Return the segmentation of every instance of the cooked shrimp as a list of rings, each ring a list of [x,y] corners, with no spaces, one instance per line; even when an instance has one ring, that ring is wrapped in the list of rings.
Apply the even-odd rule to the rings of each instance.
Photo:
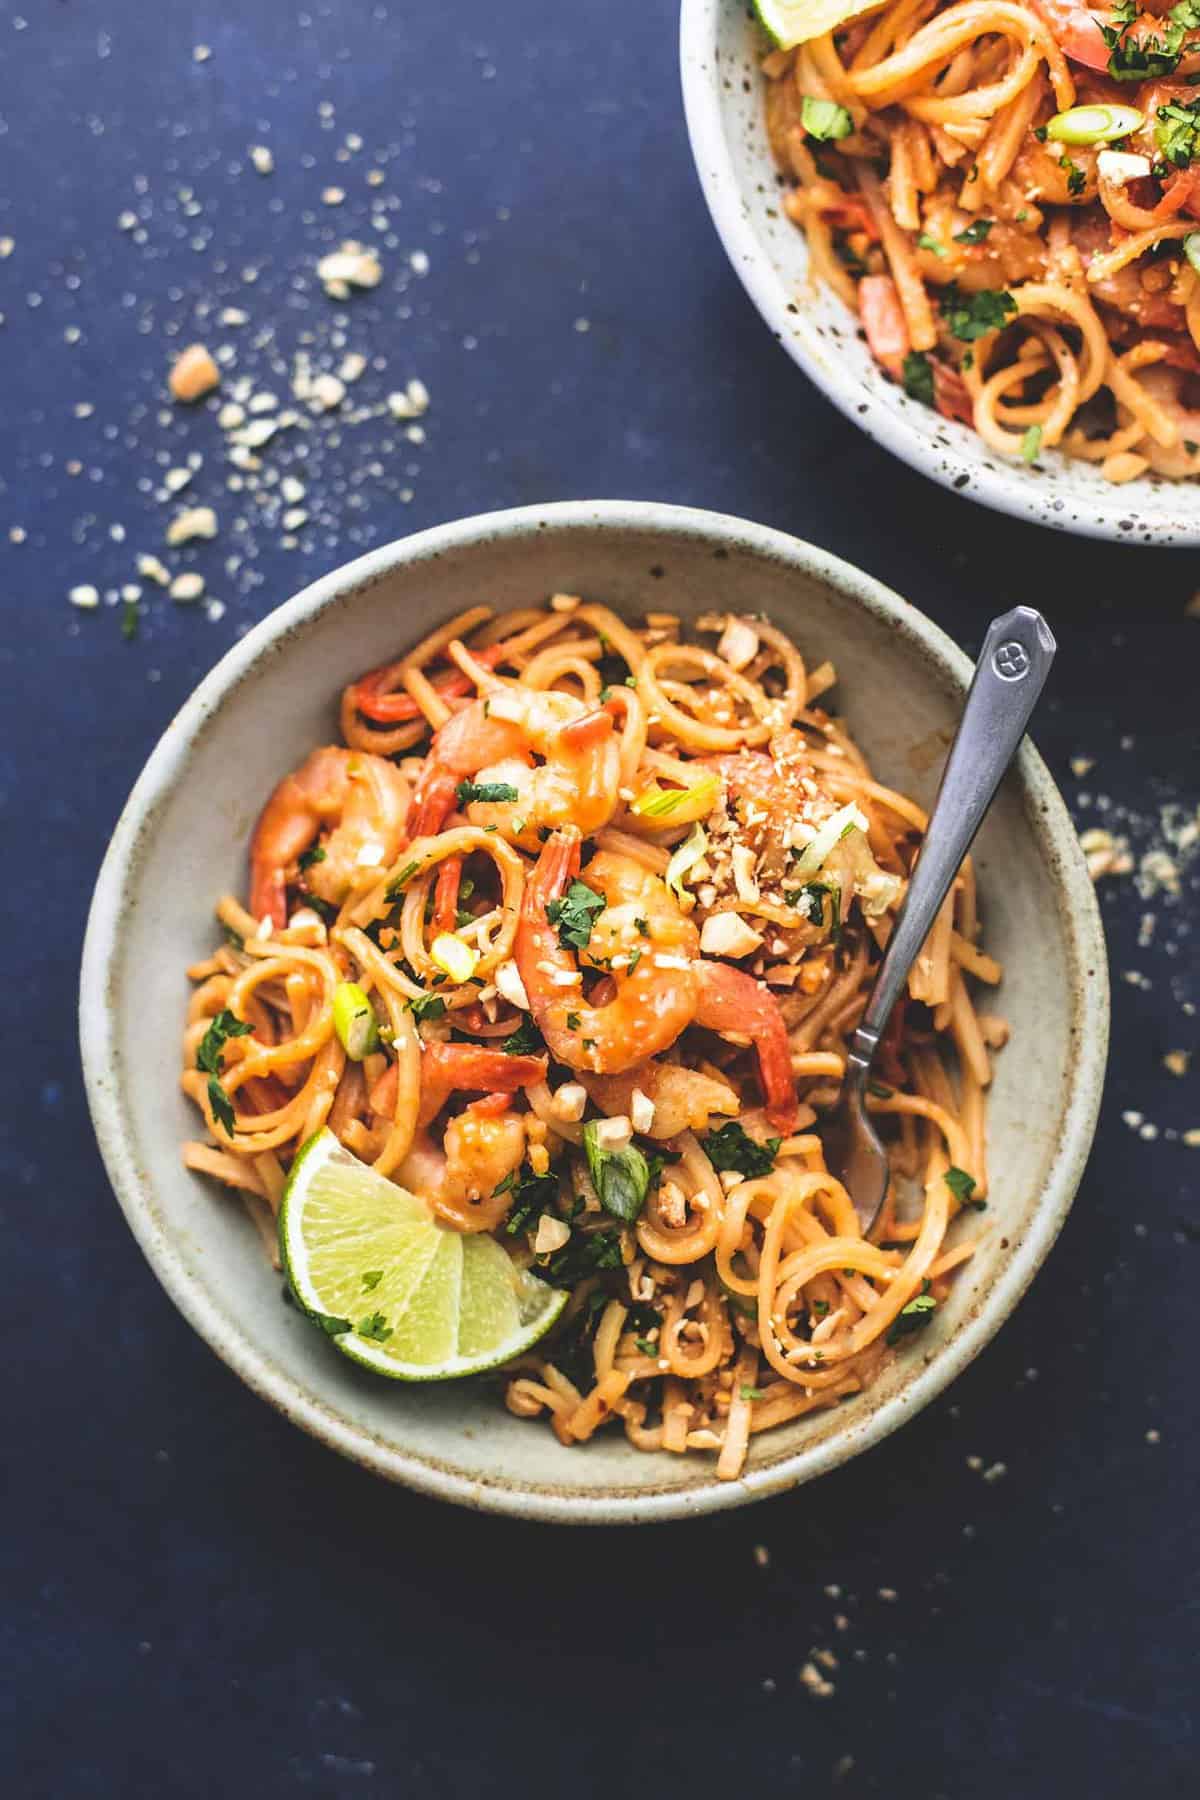
[[[465,1233],[495,1229],[511,1203],[506,1180],[520,1167],[526,1151],[526,1117],[508,1110],[507,1095],[469,1106],[447,1124],[441,1151],[426,1132],[420,1132],[394,1177],[401,1186],[425,1199],[445,1222]],[[505,1110],[498,1111],[498,1101],[503,1101]]]
[[[546,1056],[512,1055],[472,1044],[425,1043],[421,1060],[421,1090],[418,1124],[428,1125],[455,1091],[508,1096],[545,1079],[547,1068]],[[392,1062],[372,1087],[369,1101],[373,1112],[388,1117],[393,1113],[396,1099],[397,1065]]]
[[[1144,327],[1182,332],[1187,329],[1183,307],[1170,299],[1167,291],[1154,289],[1146,284],[1145,277],[1155,266],[1140,259],[1096,281],[1089,281],[1088,292],[1094,299],[1120,312]],[[1113,247],[1108,222],[1092,213],[1072,215],[1071,236],[1086,270],[1095,257],[1107,254]]]
[[[635,1092],[640,1092],[655,1107],[653,1120],[644,1134],[661,1141],[673,1138],[686,1130],[707,1132],[714,1115],[733,1117],[739,1113],[739,1100],[731,1086],[704,1073],[678,1065],[652,1061],[615,1075],[588,1075],[583,1084],[596,1104],[608,1115],[630,1114]]]
[[[697,964],[701,987],[694,1023],[707,1029],[750,1039],[755,1049],[767,1113],[775,1129],[787,1136],[794,1130],[798,1111],[787,1030],[775,996],[761,983],[743,971],[721,962],[703,961]]]
[[[569,828],[548,839],[527,886],[514,952],[533,1016],[554,1056],[569,1067],[604,1074],[617,1074],[666,1050],[694,1018],[699,992],[697,969],[698,936],[662,881],[634,859],[608,851],[595,856],[584,871],[583,883],[604,897],[605,907],[594,920],[588,945],[577,955],[560,942],[558,931],[547,917],[547,905],[562,898],[580,865],[580,832]],[[604,1004],[587,1004],[583,995],[580,965],[605,972],[616,991]]]
[[[1105,9],[1091,9],[1074,0],[1032,0],[1034,10],[1041,16],[1063,53],[1073,61],[1098,71],[1107,71],[1110,52],[1102,34],[1101,27],[1113,27],[1112,14]]]
[[[302,765],[277,785],[257,821],[250,843],[250,910],[258,920],[266,916],[280,930],[287,925],[287,887],[296,877],[297,859],[316,844],[323,827],[332,827],[321,844],[321,856],[310,864],[306,878],[309,889],[322,900],[339,906],[353,886],[371,878],[395,859],[403,839],[409,786],[394,764],[372,754],[329,746],[315,749]]]
[[[459,783],[470,779],[482,786],[501,785],[515,790],[516,800],[468,802],[464,809],[471,824],[494,828],[511,843],[537,852],[545,832],[574,822],[586,837],[606,825],[618,803],[620,754],[612,714],[562,692],[529,690],[500,682],[451,718],[435,734],[414,802],[410,831],[414,837],[440,829],[454,805]]]

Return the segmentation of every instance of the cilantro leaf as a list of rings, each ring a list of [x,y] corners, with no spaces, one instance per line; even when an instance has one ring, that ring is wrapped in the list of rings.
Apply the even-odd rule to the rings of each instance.
[[[632,1223],[640,1214],[650,1187],[651,1171],[645,1155],[632,1143],[619,1150],[607,1150],[598,1140],[599,1120],[586,1122],[583,1128],[583,1139],[589,1174],[604,1209],[627,1224]]]
[[[321,1313],[310,1313],[309,1317],[314,1324],[328,1336],[337,1336],[352,1329],[352,1322],[348,1319]]]
[[[761,1400],[764,1396],[764,1389],[744,1384],[739,1384],[739,1394],[741,1399],[749,1401]]]
[[[584,1279],[602,1271],[622,1268],[621,1233],[616,1227],[607,1226],[593,1231],[574,1230],[569,1242],[538,1267],[538,1276],[554,1286],[572,1288]]]
[[[924,1328],[931,1322],[937,1303],[930,1294],[921,1294],[904,1306],[887,1333],[887,1343],[891,1345]]]
[[[221,1052],[227,1039],[249,1035],[253,1028],[249,1023],[238,1019],[229,1009],[221,1009],[212,1018],[197,1050],[196,1067],[203,1072],[219,1075],[221,1071]]]
[[[916,239],[917,246],[933,254],[943,260],[949,254],[944,246],[927,232],[921,232]]]
[[[1018,308],[1011,294],[1003,290],[982,289],[969,295],[952,283],[941,294],[939,302],[951,334],[963,341],[974,341],[1003,326]]]
[[[564,948],[582,949],[588,945],[595,920],[608,904],[604,896],[577,879],[572,881],[564,897],[546,903],[546,916],[549,922],[557,927],[559,939]]]
[[[971,246],[984,242],[996,222],[991,219],[979,218],[972,221],[963,231],[954,234],[954,242]]]
[[[917,351],[910,351],[905,356],[902,367],[902,383],[904,391],[909,397],[929,406],[934,405],[934,384],[932,364],[927,354]]]
[[[446,1002],[441,995],[424,993],[411,999],[408,1004],[415,1021],[420,1022],[426,1019],[437,1019],[446,1013]]]
[[[1023,435],[1021,442],[1021,457],[1027,464],[1032,464],[1036,461],[1042,447],[1043,428],[1036,424],[1029,427]]]
[[[977,1184],[975,1178],[962,1169],[952,1165],[946,1172],[944,1179],[952,1193],[962,1206],[980,1210],[986,1210],[986,1201],[972,1198]]]
[[[385,1316],[376,1312],[360,1321],[357,1328],[357,1334],[366,1339],[383,1343],[393,1335],[393,1328],[388,1326]]]
[[[1159,105],[1155,114],[1154,129],[1156,145],[1163,158],[1176,167],[1185,167],[1200,156],[1200,100],[1184,103],[1169,102]]]
[[[361,1277],[363,1291],[373,1291],[379,1284],[383,1277],[384,1270],[366,1270]]]
[[[323,845],[317,844],[302,852],[297,859],[297,866],[300,871],[305,871],[314,865],[326,860],[327,852]]]
[[[548,1211],[556,1212],[560,1193],[559,1177],[550,1171],[538,1176],[523,1166],[510,1181],[513,1200],[505,1222],[505,1233],[514,1237],[532,1228],[540,1217]],[[496,1192],[504,1191],[505,1183]]]
[[[531,1018],[524,1018],[512,1033],[502,1040],[499,1047],[506,1055],[535,1055],[541,1052],[545,1047],[543,1038]]]
[[[1161,40],[1154,32],[1135,39],[1128,35],[1130,26],[1137,15],[1136,8],[1130,17],[1128,5],[1123,4],[1114,9],[1113,16],[1119,23],[1115,26],[1100,26],[1101,34],[1110,52],[1107,67],[1109,75],[1116,81],[1142,81],[1164,77],[1173,73],[1179,63],[1187,26],[1175,18],[1165,27]]]
[[[519,796],[517,787],[509,783],[499,782],[481,783],[470,780],[465,780],[458,785],[456,792],[457,803],[460,808],[474,802],[489,803],[516,802]]]
[[[782,1140],[778,1137],[768,1138],[762,1144],[749,1137],[739,1122],[732,1121],[699,1141],[717,1171],[731,1170],[748,1178],[768,1175],[775,1166],[775,1158]]]

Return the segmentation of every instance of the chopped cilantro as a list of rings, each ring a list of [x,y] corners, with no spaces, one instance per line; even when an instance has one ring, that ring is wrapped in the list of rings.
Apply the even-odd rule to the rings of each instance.
[[[1084,193],[1086,186],[1086,172],[1068,156],[1064,154],[1060,159],[1060,166],[1067,175],[1067,185],[1069,196],[1076,197]]]
[[[523,1166],[496,1188],[496,1194],[512,1190],[513,1198],[505,1223],[506,1234],[515,1236],[533,1228],[546,1211],[556,1212],[560,1194],[559,1177],[550,1171],[538,1176]]]
[[[120,625],[121,635],[125,641],[131,641],[137,637],[140,623],[140,612],[138,600],[124,600],[122,604]]]
[[[426,1019],[437,1019],[446,1013],[446,1004],[443,997],[437,994],[423,993],[409,1000],[409,1009],[418,1023]]]
[[[779,1137],[767,1138],[763,1144],[749,1137],[740,1123],[732,1121],[701,1140],[701,1144],[716,1171],[731,1170],[748,1178],[768,1175],[774,1167],[776,1155],[781,1141]]]
[[[944,246],[927,232],[921,232],[916,239],[917,246],[933,254],[943,260],[949,254]]]
[[[642,917],[637,917],[634,921],[635,927],[639,934],[645,937],[650,937],[648,921]]]
[[[880,1099],[890,1099],[893,1095],[894,1090],[874,1080],[869,1080],[866,1085],[868,1094]]]
[[[970,246],[982,243],[994,227],[995,221],[991,219],[977,218],[970,223],[963,231],[954,234],[954,242]]]
[[[321,844],[317,844],[300,854],[297,860],[297,866],[300,871],[304,871],[316,864],[326,860],[327,851]]]
[[[963,341],[974,341],[994,330],[1001,329],[1018,308],[1012,295],[1002,290],[983,289],[968,295],[952,283],[941,294],[939,302],[951,334]]]
[[[229,1009],[221,1009],[211,1020],[197,1049],[195,1067],[208,1075],[207,1090],[210,1107],[214,1117],[229,1138],[234,1134],[235,1117],[232,1105],[221,1081],[222,1062],[221,1053],[228,1038],[248,1035],[252,1030],[252,1025],[239,1019]]]
[[[747,1401],[754,1401],[761,1400],[764,1396],[764,1390],[745,1384],[739,1384],[739,1391],[740,1398]]]
[[[1154,32],[1134,39],[1128,35],[1130,27],[1139,14],[1132,0],[1121,0],[1111,13],[1116,25],[1100,26],[1102,37],[1110,52],[1107,67],[1109,75],[1118,82],[1157,79],[1171,74],[1177,68],[1188,26],[1174,15],[1185,10],[1189,19],[1193,8],[1181,6],[1171,14],[1172,22],[1165,27],[1161,40]]]
[[[1042,425],[1034,424],[1027,429],[1023,435],[1021,442],[1021,457],[1027,464],[1034,464],[1041,450],[1043,434]]]
[[[538,1268],[538,1275],[555,1287],[573,1287],[582,1280],[600,1271],[618,1269],[622,1266],[621,1233],[616,1227],[607,1226],[593,1231],[574,1230],[570,1241]]]
[[[383,1278],[384,1270],[370,1270],[363,1273],[361,1278],[363,1290],[368,1292],[374,1290]]]
[[[336,1336],[351,1330],[351,1320],[337,1316],[320,1313],[313,1313],[308,1316],[315,1325],[327,1335]],[[289,1291],[285,1288],[285,1294]]]
[[[393,1328],[388,1325],[385,1316],[376,1312],[360,1321],[357,1327],[357,1334],[363,1338],[382,1343],[393,1335]]]
[[[563,897],[546,903],[546,916],[549,922],[557,928],[560,943],[566,948],[581,949],[587,947],[595,920],[604,909],[607,903],[603,895],[593,890],[580,880],[573,880]]]
[[[578,1030],[581,1022],[580,1014],[576,1012],[568,1012],[566,1016],[566,1024],[568,1029],[572,1031]]]
[[[887,1333],[887,1344],[895,1344],[907,1336],[922,1329],[930,1323],[937,1304],[930,1294],[922,1294],[904,1306]]]
[[[641,1336],[636,1336],[634,1340],[636,1347],[645,1355],[649,1357],[658,1357],[658,1346],[653,1341]]]
[[[627,965],[627,974],[632,975],[641,959],[643,952],[640,946],[629,953]]]
[[[962,1169],[952,1165],[946,1172],[944,1179],[953,1194],[962,1206],[980,1210],[986,1210],[986,1201],[972,1198],[977,1184],[975,1178]]]
[[[475,802],[486,803],[496,803],[515,802],[519,797],[517,787],[511,784],[500,782],[480,783],[469,779],[458,784],[456,791],[457,802],[460,808]]]
[[[544,1049],[544,1041],[531,1019],[525,1018],[512,1033],[501,1041],[500,1048],[506,1055],[536,1055]]]
[[[932,364],[927,354],[917,351],[910,351],[905,356],[902,367],[902,383],[904,391],[909,397],[929,406],[934,405],[934,385]]]
[[[1183,167],[1200,158],[1200,99],[1184,103],[1166,102],[1157,108],[1154,124],[1155,140],[1159,151],[1166,161],[1177,167]]]

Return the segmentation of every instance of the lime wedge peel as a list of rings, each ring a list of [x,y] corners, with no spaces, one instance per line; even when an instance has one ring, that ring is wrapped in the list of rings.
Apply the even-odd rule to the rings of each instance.
[[[756,11],[767,33],[779,48],[788,49],[834,30],[859,15],[879,8],[883,0],[755,0]]]
[[[348,1357],[390,1378],[411,1381],[447,1380],[492,1369],[526,1350],[550,1329],[569,1297],[518,1267],[494,1238],[485,1233],[463,1235],[440,1225],[425,1202],[360,1162],[325,1128],[303,1146],[291,1170],[279,1213],[279,1235],[284,1270],[296,1301]]]

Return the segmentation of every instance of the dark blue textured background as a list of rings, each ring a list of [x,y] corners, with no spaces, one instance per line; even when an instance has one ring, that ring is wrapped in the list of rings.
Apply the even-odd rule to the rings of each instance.
[[[884,577],[972,647],[991,612],[1023,599],[1051,614],[1062,650],[1037,734],[1083,825],[1116,818],[1143,852],[1163,803],[1196,804],[1198,620],[1183,617],[1198,559],[1073,542],[970,508],[863,443],[775,349],[723,260],[692,176],[678,101],[672,0],[623,5],[461,4],[7,0],[0,6],[1,234],[0,327],[4,943],[10,955],[1,1149],[7,1305],[0,1764],[4,1793],[53,1796],[676,1794],[757,1791],[983,1800],[1196,1793],[1195,1308],[1200,1153],[1169,1135],[1200,1124],[1195,1082],[1163,1071],[1163,1052],[1196,1046],[1195,876],[1178,900],[1142,900],[1128,880],[1104,885],[1114,967],[1115,1055],[1097,1151],[1070,1222],[1031,1295],[981,1361],[902,1435],[816,1486],[746,1512],[688,1526],[582,1534],[474,1517],[393,1490],[334,1458],[253,1399],[175,1315],[126,1232],[97,1157],[80,1089],[73,1019],[78,949],[90,888],[120,803],[163,725],[237,633],[312,576],[366,546],[455,515],[539,499],[624,494],[712,505],[808,536]],[[352,349],[377,359],[342,410],[366,408],[418,374],[434,396],[423,446],[380,416],[286,433],[266,462],[308,480],[308,520],[288,548],[274,499],[230,492],[213,412],[163,414],[162,381],[173,348],[195,337],[236,347],[234,371],[287,398],[286,363],[307,332],[322,367]],[[169,561],[202,570],[227,610],[215,620],[143,583],[138,638],[122,641],[117,607],[77,613],[66,592],[85,580],[110,593],[134,579],[137,553],[163,550],[162,473],[201,454],[187,498],[218,505],[221,536]],[[382,287],[337,309],[313,281],[315,258],[345,235],[379,246]],[[812,1646],[836,1652],[835,1695],[814,1700],[796,1678]],[[251,143],[273,147],[273,177],[248,168]],[[1160,1128],[1151,1142],[1121,1118],[1129,1110]],[[988,1483],[966,1461],[1007,1466]]]

